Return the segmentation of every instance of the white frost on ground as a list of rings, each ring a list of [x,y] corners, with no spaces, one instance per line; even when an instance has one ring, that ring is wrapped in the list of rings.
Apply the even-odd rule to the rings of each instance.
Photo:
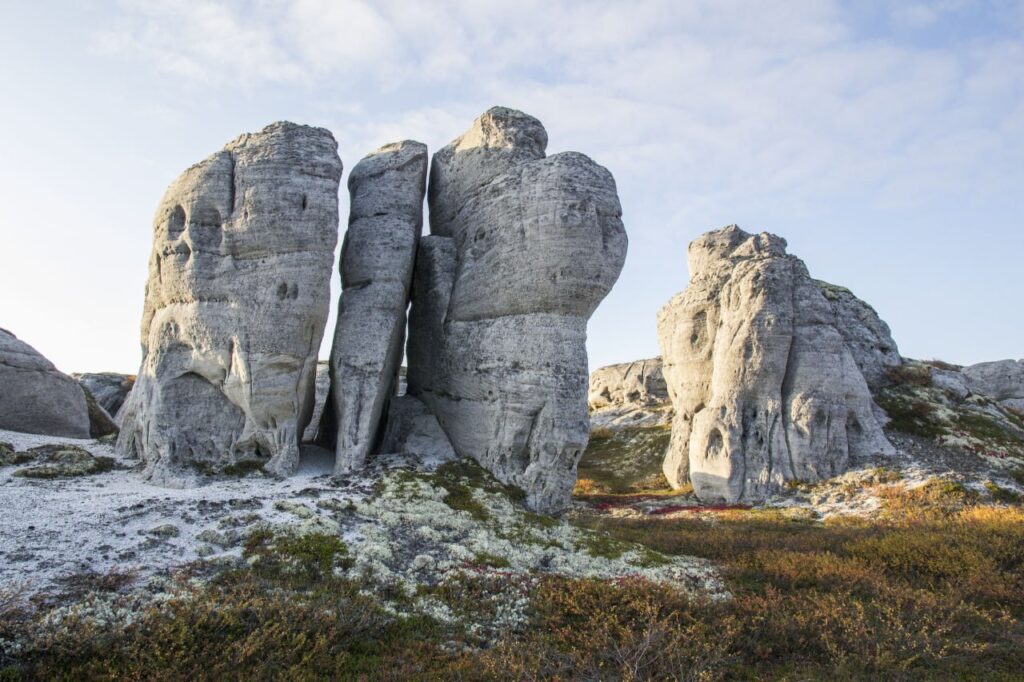
[[[134,569],[144,576],[194,560],[203,555],[240,554],[240,534],[246,527],[259,522],[294,524],[303,520],[280,502],[313,501],[328,495],[340,505],[368,494],[370,482],[356,479],[340,487],[330,478],[333,454],[317,448],[304,448],[302,466],[295,476],[284,481],[252,474],[244,478],[216,480],[200,487],[184,489],[162,488],[145,483],[130,469],[136,462],[118,457],[112,445],[95,441],[40,436],[0,430],[0,442],[9,442],[19,451],[41,445],[61,443],[79,445],[94,455],[114,458],[119,465],[114,471],[75,478],[37,480],[12,476],[17,466],[0,467],[0,588],[16,586],[43,588],[56,579],[76,573]],[[152,534],[163,526],[168,528],[165,534]]]
[[[685,557],[664,557],[636,545],[626,545],[559,520],[534,515],[509,500],[496,483],[475,484],[457,475],[434,473],[442,461],[416,461],[398,456],[379,456],[362,475],[343,479],[332,478],[333,454],[319,448],[303,448],[303,462],[297,475],[283,480],[251,474],[243,478],[215,479],[197,488],[171,489],[146,484],[132,468],[137,462],[119,458],[111,445],[97,441],[55,438],[0,431],[0,442],[10,442],[18,452],[43,444],[75,444],[98,456],[113,457],[118,466],[112,471],[74,478],[32,479],[13,476],[18,466],[0,466],[0,588],[26,587],[31,591],[48,588],[62,578],[78,574],[133,570],[143,579],[195,560],[241,557],[243,540],[257,527],[338,533],[349,548],[350,575],[370,584],[385,584],[415,595],[417,585],[441,583],[463,571],[535,577],[544,573],[607,579],[637,577],[664,583],[715,597],[725,595],[716,569],[707,561]],[[476,515],[446,503],[446,484],[466,486],[470,498],[482,509]]]

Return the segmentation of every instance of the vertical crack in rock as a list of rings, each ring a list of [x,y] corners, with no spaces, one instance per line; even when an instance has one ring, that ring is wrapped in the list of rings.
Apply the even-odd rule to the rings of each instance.
[[[335,434],[336,472],[342,474],[361,469],[383,433],[382,417],[387,414],[389,400],[395,393],[405,336],[406,315],[418,243],[421,235],[428,160],[426,146],[412,140],[384,146],[358,162],[347,180],[351,198],[350,219],[341,254],[342,291],[330,362],[331,381],[330,402],[321,431],[328,439]]]
[[[342,168],[334,139],[328,130],[281,122],[233,140],[224,149],[186,170],[168,189],[157,211],[141,329],[144,356],[134,388],[123,406],[119,451],[142,458],[146,479],[166,485],[189,485],[199,472],[215,471],[247,459],[263,463],[265,470],[285,476],[297,468],[299,436],[310,414],[317,353],[329,307],[329,286],[338,222],[337,194]],[[287,296],[277,296],[279,283],[288,282]],[[295,198],[308,197],[305,210]]]
[[[537,119],[515,110],[495,107],[479,117],[465,134],[433,155],[428,192],[432,236],[421,239],[414,278],[408,349],[410,395],[420,398],[437,417],[458,455],[472,457],[503,482],[524,488],[528,507],[556,514],[568,506],[579,456],[588,441],[586,322],[619,276],[628,246],[612,174],[582,154],[568,152],[546,157],[547,133]]]
[[[885,367],[898,362],[898,353],[885,325],[869,307],[844,290],[811,279],[803,262],[786,252],[786,241],[771,234],[749,235],[733,225],[697,238],[689,247],[690,285],[658,311],[658,331],[666,384],[677,414],[663,470],[675,488],[690,481],[701,500],[760,501],[789,479],[820,480],[844,471],[851,457],[893,452],[876,419],[867,376],[883,382]],[[848,438],[846,424],[857,424],[857,438]],[[760,433],[767,437],[762,447]]]

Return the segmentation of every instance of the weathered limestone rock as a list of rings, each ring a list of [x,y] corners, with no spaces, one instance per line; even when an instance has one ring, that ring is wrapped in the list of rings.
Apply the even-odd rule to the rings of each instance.
[[[889,384],[887,371],[891,368],[902,364],[902,358],[888,326],[871,306],[854,295],[849,289],[818,280],[817,283],[831,306],[836,317],[836,328],[842,336],[857,365],[871,389],[876,390]]]
[[[331,428],[321,429],[336,434],[336,473],[342,474],[361,469],[367,457],[380,440],[382,418],[386,413],[388,401],[396,392],[397,375],[403,354],[406,315],[416,253],[421,231],[428,159],[426,146],[417,142],[405,141],[384,146],[361,160],[350,173],[348,182],[351,198],[350,218],[341,256],[342,291],[331,356]]]
[[[310,420],[302,434],[302,443],[313,443],[317,441],[319,428],[329,396],[330,378],[329,361],[318,361],[314,383],[314,402]]]
[[[385,430],[379,450],[383,453],[398,453],[412,455],[423,461],[441,462],[456,459],[457,455],[437,419],[423,403],[415,397],[406,395],[392,398],[389,405]]]
[[[458,454],[473,458],[503,482],[523,488],[529,508],[556,513],[568,507],[579,457],[588,442],[586,328],[589,317],[617,279],[625,257],[627,242],[612,174],[583,155],[571,152],[545,157],[547,134],[538,120],[515,110],[494,107],[475,121],[469,131],[434,155],[428,189],[432,234],[421,239],[414,278],[408,349],[408,392],[422,400],[436,416]]]
[[[38,434],[77,438],[90,438],[90,421],[84,391],[77,381],[57,370],[53,364],[32,347],[5,330],[0,329],[0,429]]]
[[[185,485],[198,470],[215,470],[247,460],[264,463],[264,469],[284,475],[298,467],[299,437],[311,417],[318,350],[328,312],[329,282],[337,236],[337,193],[342,167],[332,135],[326,130],[282,122],[236,139],[221,151],[188,169],[169,187],[157,211],[141,332],[144,356],[136,384],[122,410],[119,451],[143,458],[146,478],[168,485]]]
[[[135,382],[135,376],[109,372],[100,373],[77,373],[70,375],[94,396],[99,405],[110,415],[116,419],[118,413]]]
[[[612,406],[623,405],[647,406],[660,404],[669,400],[668,391],[662,371],[662,361],[660,357],[612,365],[600,368],[590,374],[588,402],[591,409],[600,409]]]
[[[968,384],[973,391],[1000,402],[1005,407],[1017,410],[1024,410],[1024,360],[1016,360],[1012,359],[979,363],[963,368],[963,374],[967,377]]]
[[[755,501],[764,499],[772,489],[790,480],[820,480],[843,472],[851,456],[893,452],[876,419],[869,387],[839,327],[836,311],[799,258],[786,254],[786,241],[771,234],[749,235],[733,225],[697,238],[689,247],[690,283],[686,290],[669,301],[657,315],[665,378],[677,413],[663,471],[675,488],[689,480],[702,500]]]

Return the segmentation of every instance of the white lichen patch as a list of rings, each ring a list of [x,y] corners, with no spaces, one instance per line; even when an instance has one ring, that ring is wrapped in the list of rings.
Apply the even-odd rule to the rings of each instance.
[[[641,546],[617,542],[601,534],[577,528],[562,520],[530,514],[495,486],[480,486],[454,475],[396,471],[385,474],[377,484],[378,494],[356,503],[356,513],[364,521],[352,543],[354,561],[348,572],[350,577],[387,583],[413,596],[420,585],[434,585],[466,572],[527,576],[545,573],[576,578],[614,579],[635,576],[704,594],[721,595],[724,589],[711,563],[693,558],[660,555]]]

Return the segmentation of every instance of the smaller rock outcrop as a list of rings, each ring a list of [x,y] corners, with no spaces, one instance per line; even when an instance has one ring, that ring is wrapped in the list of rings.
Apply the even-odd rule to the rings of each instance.
[[[136,376],[109,372],[100,373],[75,373],[71,376],[79,381],[81,385],[93,395],[100,406],[116,421],[118,413],[128,395],[135,383]]]
[[[426,146],[413,140],[386,145],[367,156],[352,169],[348,182],[351,199],[350,217],[341,255],[342,290],[330,361],[331,381],[330,413],[321,431],[325,442],[335,433],[336,473],[343,474],[361,469],[380,439],[382,417],[386,414],[388,402],[396,393],[397,376],[403,353],[406,317],[417,246],[421,234],[428,159]]]
[[[622,428],[662,426],[670,423],[673,411],[662,369],[662,359],[658,357],[613,365],[600,368],[591,373],[588,398],[592,429],[608,429],[616,431]]]
[[[902,359],[889,327],[871,306],[854,295],[849,289],[818,280],[822,292],[829,303],[835,316],[835,324],[862,375],[872,390],[878,390],[889,383],[889,370],[902,364]]]
[[[802,260],[786,253],[786,241],[772,234],[750,235],[733,225],[697,238],[688,249],[691,280],[686,290],[669,301],[657,315],[665,378],[676,413],[663,472],[675,488],[690,481],[701,500],[760,501],[788,480],[818,481],[844,472],[851,456],[894,452],[878,423],[868,383],[840,327],[845,322],[819,282],[811,279]],[[864,309],[842,295],[840,308],[848,313]],[[864,351],[861,362],[874,363],[872,354]]]
[[[421,461],[441,462],[456,459],[457,455],[448,438],[435,417],[421,401],[412,396],[406,395],[392,398],[389,404],[386,426],[380,447],[382,453],[394,453],[412,455]]]
[[[972,391],[997,401],[1007,408],[1024,411],[1024,360],[1011,360],[1005,360],[985,362],[972,365],[963,368],[963,372]]]
[[[588,398],[588,403],[591,409],[599,409],[615,405],[656,405],[669,401],[668,391],[662,371],[662,361],[660,357],[612,365],[600,368],[591,373]]]
[[[76,438],[90,438],[90,417],[85,394],[81,386],[71,377],[61,372],[48,360],[32,347],[7,331],[0,328],[0,429],[29,433]]]

